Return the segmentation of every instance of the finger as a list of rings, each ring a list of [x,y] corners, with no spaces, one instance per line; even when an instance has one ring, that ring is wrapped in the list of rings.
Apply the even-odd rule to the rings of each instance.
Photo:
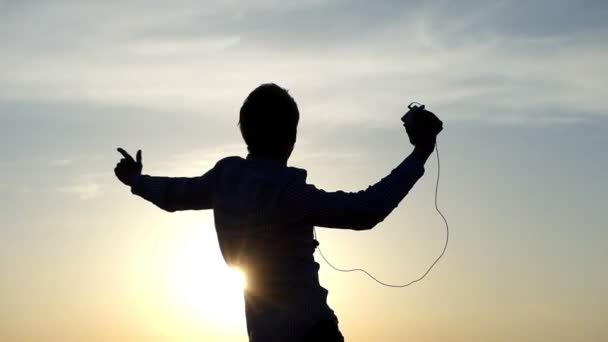
[[[428,110],[424,110],[424,115],[425,117],[429,117],[436,118],[436,115],[432,112]]]
[[[441,122],[441,120],[433,113],[429,111],[425,111],[425,119],[427,124],[436,125],[440,124]]]
[[[138,150],[136,154],[136,160],[137,164],[142,164],[142,154],[141,150]]]
[[[132,162],[135,162],[131,156],[123,149],[119,147],[118,149],[117,147],[117,151],[122,154],[124,158]]]

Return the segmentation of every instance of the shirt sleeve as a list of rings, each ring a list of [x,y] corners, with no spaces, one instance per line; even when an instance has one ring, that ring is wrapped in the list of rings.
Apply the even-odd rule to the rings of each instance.
[[[213,206],[213,196],[217,181],[218,166],[216,166],[201,176],[195,177],[163,177],[144,175],[139,176],[131,188],[131,192],[151,202],[162,209],[171,212],[183,210],[194,210],[211,209]]]
[[[385,219],[407,194],[418,180],[424,173],[424,165],[416,156],[411,155],[406,158],[388,175],[375,184],[367,187],[367,189],[356,192],[346,192],[342,191],[328,192],[303,181],[295,181],[288,185],[281,199],[284,214],[289,216],[289,220],[310,224],[315,226],[359,230],[371,229],[377,224]]]

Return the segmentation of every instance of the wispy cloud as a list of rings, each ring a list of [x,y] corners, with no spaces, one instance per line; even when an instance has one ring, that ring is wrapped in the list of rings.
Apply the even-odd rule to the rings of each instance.
[[[62,167],[67,166],[73,163],[73,160],[71,159],[55,159],[50,161],[50,165],[53,166],[58,167]]]
[[[168,160],[162,161],[151,161],[150,165],[146,167],[146,172],[154,173],[167,174],[178,176],[194,176],[201,175],[213,167],[218,160],[228,156],[240,156],[244,157],[247,153],[245,143],[229,144],[218,145],[208,148],[194,149],[178,153],[171,156]]]
[[[12,3],[4,7],[0,35],[6,43],[0,49],[6,60],[0,82],[0,100],[84,101],[93,103],[124,105],[166,110],[222,112],[232,108],[258,83],[273,80],[295,90],[312,119],[322,121],[371,121],[384,120],[377,113],[393,113],[400,110],[407,101],[416,99],[431,103],[449,119],[478,119],[492,121],[519,121],[543,115],[549,120],[557,107],[556,123],[565,115],[579,116],[583,113],[608,113],[603,96],[607,92],[608,50],[601,42],[608,38],[608,24],[602,19],[608,10],[608,5],[595,1],[581,2],[516,1],[484,2],[477,1],[420,3],[408,1],[318,1],[296,2],[266,1],[252,3],[244,1],[172,2],[144,2],[139,1],[87,3],[65,1]]]
[[[70,166],[73,170],[62,175],[61,179],[51,187],[47,183],[47,191],[74,196],[81,200],[89,200],[96,199],[102,196],[107,192],[110,182],[114,181],[114,177],[111,165],[106,168],[87,169],[82,166],[86,163],[77,163],[74,167]],[[77,160],[86,161],[91,159],[87,157],[83,157],[78,159],[71,159],[68,165],[72,165]]]
[[[67,186],[57,188],[58,191],[63,193],[72,194],[83,200],[88,200],[93,199],[99,197],[102,193],[102,187],[100,184],[93,182],[87,182],[80,184],[75,184]]]

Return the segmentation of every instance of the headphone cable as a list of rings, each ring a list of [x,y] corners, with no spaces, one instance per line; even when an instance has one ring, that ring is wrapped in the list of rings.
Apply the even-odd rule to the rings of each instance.
[[[346,273],[351,272],[362,272],[379,284],[387,287],[396,288],[401,288],[409,286],[420,281],[426,277],[432,269],[444,255],[447,249],[450,235],[449,225],[447,219],[438,207],[438,194],[440,175],[440,159],[439,155],[438,144],[435,147],[437,162],[437,174],[434,203],[436,212],[441,216],[445,224],[446,232],[446,240],[442,251],[440,254],[424,273],[421,277],[404,284],[392,284],[384,282],[378,279],[366,270],[361,268],[343,269],[336,267],[331,263],[328,260],[323,254],[319,246],[317,246],[317,250],[325,262],[332,268],[337,271]],[[317,238],[315,228],[313,226],[313,234],[315,241]]]

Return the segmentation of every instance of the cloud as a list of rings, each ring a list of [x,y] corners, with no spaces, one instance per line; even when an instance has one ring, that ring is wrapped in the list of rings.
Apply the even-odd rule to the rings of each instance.
[[[600,1],[499,1],[420,2],[406,1],[315,1],[206,1],[149,2],[137,1],[88,3],[68,1],[44,2],[27,1],[6,5],[0,16],[0,37],[5,43],[0,51],[6,60],[0,79],[0,101],[55,101],[138,107],[153,110],[217,113],[232,112],[248,92],[260,82],[275,81],[291,89],[311,120],[318,122],[384,122],[404,109],[409,101],[418,100],[429,103],[448,120],[469,119],[497,122],[531,120],[542,115],[549,124],[557,107],[556,122],[563,122],[563,115],[579,116],[583,113],[606,114],[608,107],[603,98],[608,89],[608,80],[601,75],[608,73],[608,49],[602,42],[608,38],[608,24],[604,20],[608,5]]]
[[[55,159],[50,161],[50,165],[53,166],[58,167],[62,167],[70,165],[73,163],[73,160],[69,159]]]
[[[68,186],[56,188],[59,192],[69,194],[75,195],[79,198],[83,200],[88,200],[93,199],[99,197],[102,193],[102,188],[100,184],[93,182],[85,182],[87,183],[76,184]]]
[[[76,175],[65,178],[68,181],[64,181],[63,185],[56,186],[53,190],[56,192],[75,196],[82,200],[89,200],[98,198],[104,195],[107,189],[109,181],[113,181],[114,176],[112,171],[100,170],[98,167],[95,171],[85,172],[80,166],[80,171],[76,173]],[[86,160],[86,157],[81,159]]]
[[[228,156],[240,156],[244,157],[247,153],[246,146],[244,143],[234,143],[232,144],[222,144],[207,148],[190,149],[190,150],[171,155],[167,160],[158,162],[152,162],[152,166],[148,165],[146,171],[153,174],[168,174],[178,176],[196,176],[201,175],[211,168],[221,159]]]

